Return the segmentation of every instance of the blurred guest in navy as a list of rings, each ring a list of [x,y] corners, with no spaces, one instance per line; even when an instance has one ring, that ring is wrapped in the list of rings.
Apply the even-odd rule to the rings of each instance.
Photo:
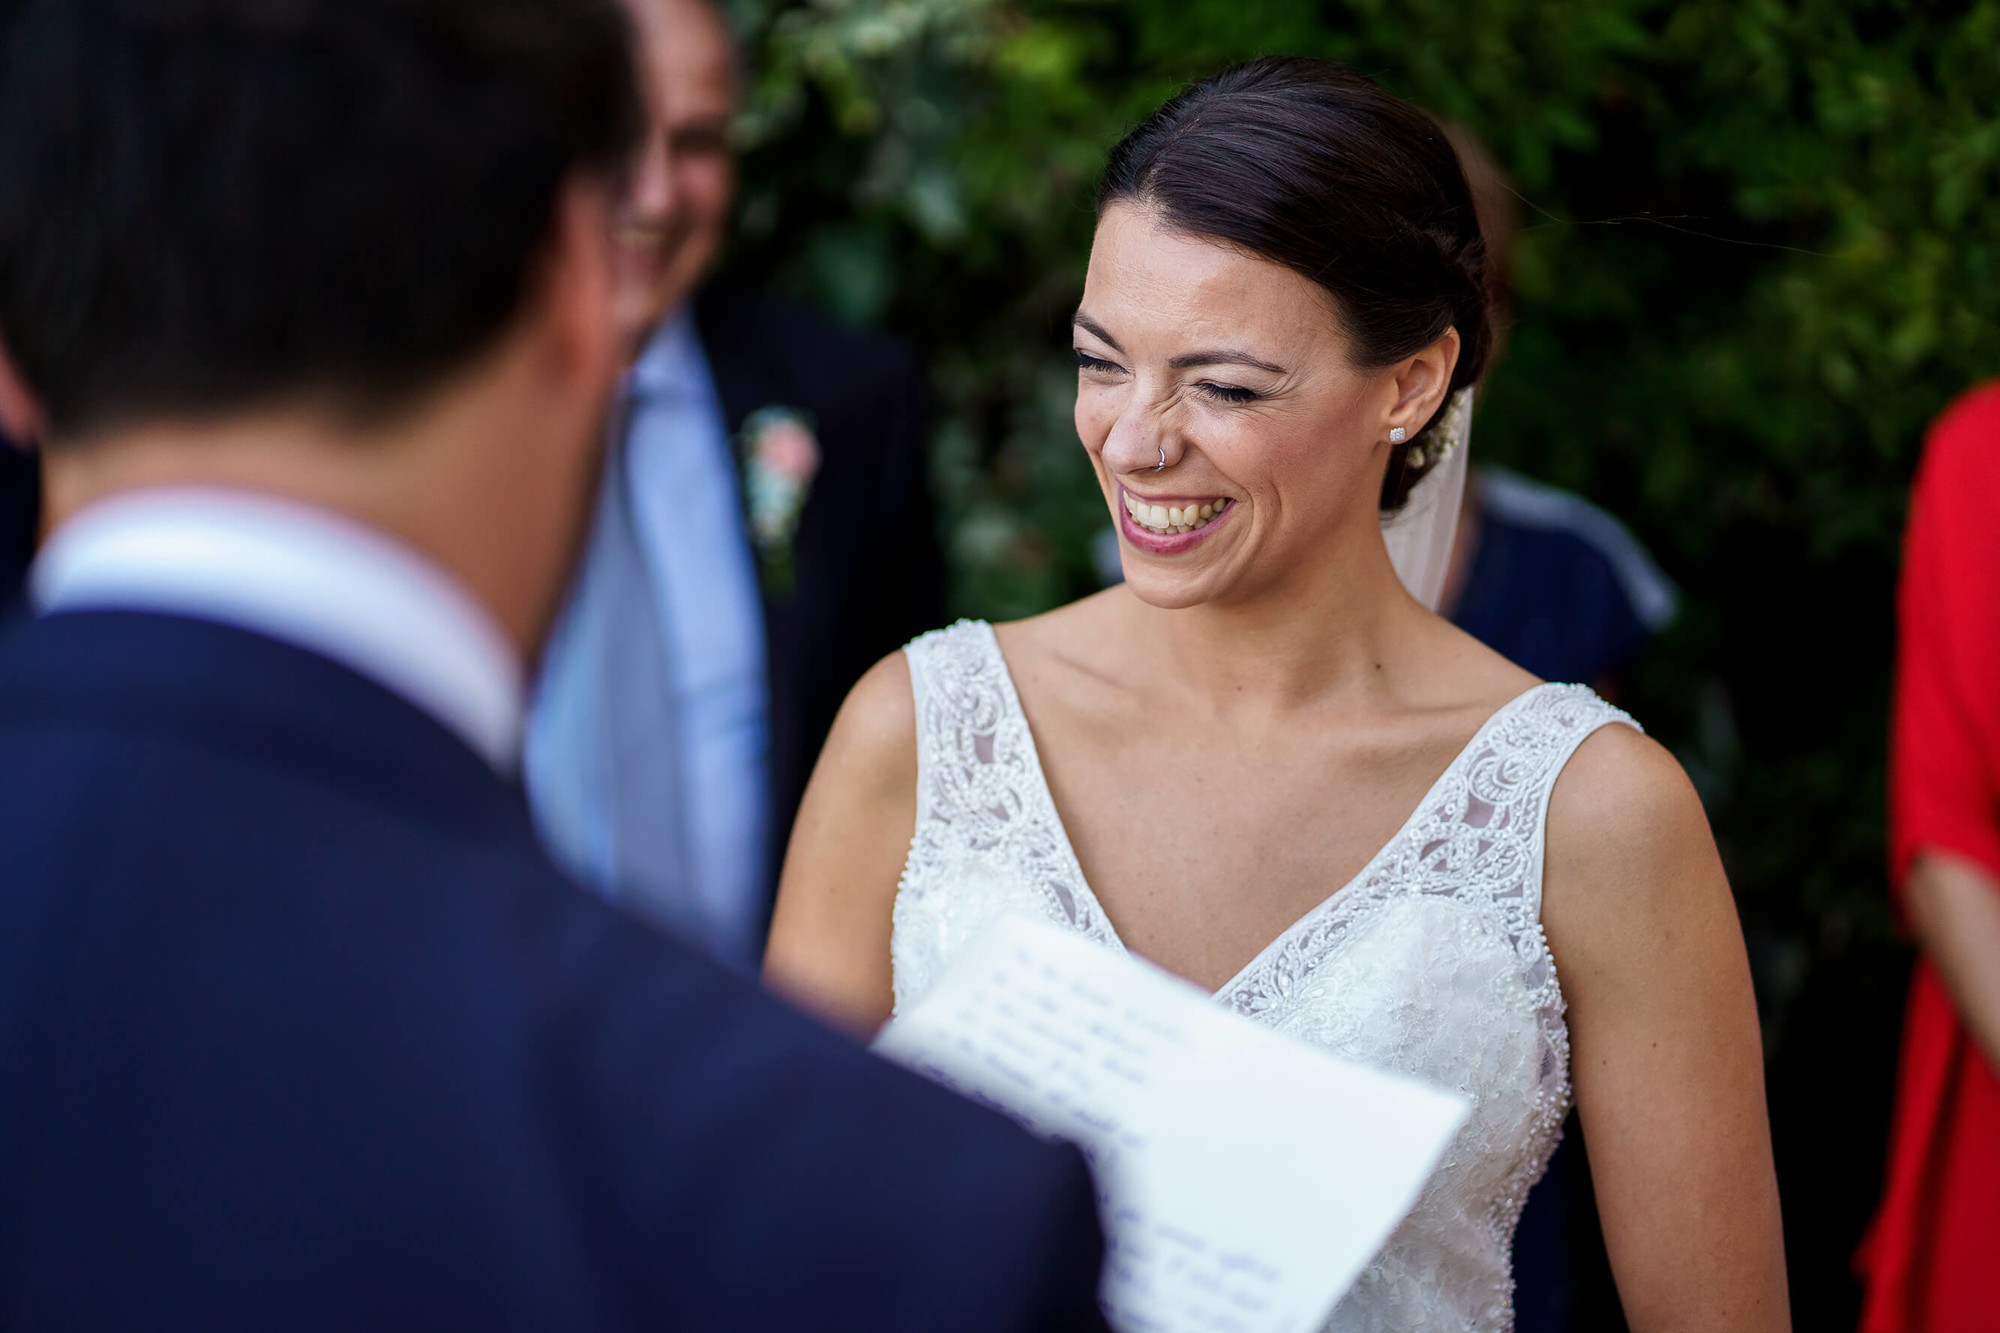
[[[1083,1160],[875,1060],[702,956],[564,881],[542,853],[515,780],[526,671],[558,604],[598,481],[604,412],[624,363],[615,320],[615,198],[641,120],[622,15],[601,0],[42,0],[18,23],[0,70],[0,419],[40,415],[52,533],[31,571],[38,611],[0,629],[0,1329],[1095,1329],[1100,1233]]]
[[[740,60],[726,18],[713,0],[626,0],[639,32],[651,125],[622,220],[636,361],[627,379],[587,559],[545,662],[529,725],[525,774],[537,821],[557,859],[588,884],[748,969],[761,957],[780,852],[813,764],[846,692],[869,666],[941,617],[941,565],[928,493],[923,378],[901,345],[837,328],[800,307],[705,282],[723,248],[737,187],[730,137],[740,98]]]
[[[1499,468],[1481,465],[1472,471],[1454,559],[1463,563],[1454,601],[1445,608],[1455,623],[1528,670],[1548,680],[1586,683],[1616,692],[1616,677],[1676,614],[1679,593],[1629,531],[1608,513],[1578,496]]]

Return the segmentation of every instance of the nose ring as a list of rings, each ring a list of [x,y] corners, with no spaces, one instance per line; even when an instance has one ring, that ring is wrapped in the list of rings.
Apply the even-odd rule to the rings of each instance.
[[[1163,446],[1159,446],[1159,461],[1152,470],[1157,472],[1164,469],[1166,465],[1166,458],[1165,451]]]

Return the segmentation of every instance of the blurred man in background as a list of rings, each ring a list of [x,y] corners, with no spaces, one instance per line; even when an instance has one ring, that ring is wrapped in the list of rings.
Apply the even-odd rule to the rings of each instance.
[[[651,122],[624,218],[635,349],[586,561],[545,664],[530,723],[525,771],[538,823],[558,859],[586,882],[746,968],[760,958],[779,857],[806,780],[845,693],[873,662],[941,619],[941,565],[926,481],[924,388],[915,360],[896,344],[839,330],[800,308],[704,284],[722,251],[736,193],[731,134],[742,92],[739,54],[723,13],[711,0],[626,0],[640,35]]]
[[[1095,1329],[1099,1231],[1083,1159],[889,1066],[562,878],[541,852],[515,781],[525,676],[558,604],[598,481],[604,412],[625,362],[615,323],[615,204],[641,119],[622,15],[603,0],[46,0],[0,46],[0,421],[40,420],[52,533],[31,573],[38,613],[0,625],[0,1323],[8,1330],[709,1329]]]

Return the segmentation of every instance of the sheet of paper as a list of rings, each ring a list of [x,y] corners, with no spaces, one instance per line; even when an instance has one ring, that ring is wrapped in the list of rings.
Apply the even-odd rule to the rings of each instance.
[[[1231,1013],[1186,981],[1049,923],[1010,914],[973,940],[924,1000],[892,1022],[875,1041],[878,1052],[972,1098],[1003,1110],[1038,1133],[1078,1143],[1092,1163],[1109,1244],[1102,1296],[1107,1315],[1121,1333],[1312,1333],[1407,1212],[1467,1112],[1459,1097],[1341,1060]]]

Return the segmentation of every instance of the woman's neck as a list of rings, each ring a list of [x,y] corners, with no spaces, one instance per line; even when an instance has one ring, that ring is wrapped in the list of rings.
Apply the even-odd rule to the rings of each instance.
[[[1388,692],[1404,694],[1421,662],[1423,643],[1438,623],[1407,592],[1395,571],[1375,524],[1346,533],[1294,565],[1281,579],[1239,596],[1180,609],[1157,608],[1125,594],[1133,644],[1144,657],[1153,687],[1186,696],[1189,705],[1217,715],[1284,715],[1306,706],[1323,706],[1349,695],[1357,708]]]

